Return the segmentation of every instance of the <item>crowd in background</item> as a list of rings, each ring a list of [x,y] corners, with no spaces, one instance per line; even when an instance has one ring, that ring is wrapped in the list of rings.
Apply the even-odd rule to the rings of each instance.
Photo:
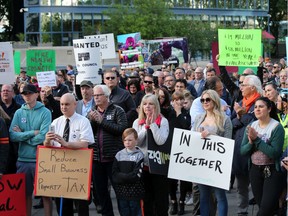
[[[226,197],[226,190],[215,187],[168,178],[164,175],[155,174],[150,172],[147,153],[147,138],[151,135],[156,145],[171,145],[174,128],[178,128],[200,132],[203,138],[213,134],[235,140],[230,186],[232,190],[236,178],[238,206],[237,215],[248,215],[249,202],[255,203],[259,206],[258,216],[286,215],[287,201],[286,203],[288,158],[287,154],[288,144],[288,69],[284,58],[276,62],[260,57],[257,72],[247,67],[242,74],[228,72],[224,66],[219,66],[220,74],[217,73],[212,63],[208,63],[205,68],[199,67],[194,68],[186,62],[181,65],[164,65],[155,70],[145,64],[144,69],[138,68],[132,71],[126,71],[114,67],[103,72],[103,83],[95,85],[87,79],[76,85],[77,74],[69,64],[66,69],[56,71],[57,86],[39,88],[36,78],[28,76],[22,69],[14,85],[1,85],[0,116],[0,175],[22,172],[26,173],[27,215],[31,215],[33,186],[35,171],[37,145],[58,146],[76,149],[86,147],[93,148],[92,199],[98,213],[107,216],[114,216],[110,193],[111,186],[115,189],[119,213],[124,216],[144,215],[184,215],[186,205],[193,205],[192,215],[216,215],[223,216],[228,214],[229,202]],[[64,215],[73,215],[75,210],[80,215],[89,215],[89,201],[66,199],[62,210]],[[34,208],[45,208],[45,215],[52,215],[52,199],[43,196]],[[81,131],[73,138],[67,128]],[[51,124],[56,127],[56,131],[48,131]],[[251,185],[253,197],[249,197],[249,185]],[[56,203],[58,214],[60,207],[57,198]],[[179,187],[180,197],[176,196]]]

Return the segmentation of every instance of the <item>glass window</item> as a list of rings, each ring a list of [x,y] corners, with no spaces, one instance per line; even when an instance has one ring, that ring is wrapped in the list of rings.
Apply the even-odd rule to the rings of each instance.
[[[73,44],[73,42],[72,33],[64,33],[63,36],[62,41],[62,45],[65,46],[72,46]]]
[[[47,33],[46,34],[42,34],[42,43],[46,43],[51,42],[51,35]]]
[[[52,36],[52,40],[53,46],[62,46],[62,35],[60,34],[53,34]]]
[[[39,5],[39,0],[27,0],[27,4],[30,5]]]
[[[61,14],[59,13],[52,13],[52,31],[54,32],[61,31]]]
[[[39,32],[39,14],[37,13],[31,13],[27,15],[27,17],[26,22],[27,20],[26,28],[26,32]]]
[[[50,5],[50,0],[41,0],[40,3],[40,5],[45,6]]]
[[[51,13],[41,13],[41,21],[40,25],[41,25],[40,27],[42,32],[51,32],[52,28],[51,15]]]
[[[63,27],[63,31],[68,32],[68,31],[72,31],[72,14],[70,13],[63,13],[62,16]]]
[[[39,41],[39,34],[27,34],[26,38],[28,43],[29,41],[31,45],[36,46],[37,46],[37,45]]]

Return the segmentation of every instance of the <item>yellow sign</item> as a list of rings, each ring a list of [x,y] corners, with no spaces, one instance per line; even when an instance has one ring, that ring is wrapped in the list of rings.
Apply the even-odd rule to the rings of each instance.
[[[63,148],[46,147],[42,146],[38,146],[37,159],[36,165],[35,186],[35,195],[39,196],[56,197],[79,199],[88,200],[90,195],[91,174],[92,168],[92,161],[93,149],[79,149],[75,150]]]
[[[246,66],[244,67],[258,66],[259,64],[258,60],[261,55],[262,57],[261,50],[261,39],[262,35],[260,29],[253,30],[245,29],[219,29],[218,32],[219,48],[219,52],[220,56],[218,65],[225,66]]]

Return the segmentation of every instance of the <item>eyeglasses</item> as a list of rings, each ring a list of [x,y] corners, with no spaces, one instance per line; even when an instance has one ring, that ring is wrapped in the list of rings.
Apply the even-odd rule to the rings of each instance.
[[[268,71],[264,70],[263,69],[263,73],[268,73]]]
[[[152,81],[144,81],[146,80],[142,81],[147,84],[152,84],[154,82]]]
[[[99,97],[105,95],[103,94],[95,94],[92,96],[97,97]]]
[[[211,102],[211,98],[201,98],[200,101],[203,105],[204,102],[208,103]]]
[[[273,68],[278,68],[278,66],[273,66]]]
[[[7,90],[3,90],[0,92],[11,92],[13,91]]]
[[[242,85],[243,83],[243,81],[239,81],[239,85]]]
[[[173,82],[175,80],[165,80],[165,82]]]
[[[113,80],[117,77],[105,77],[106,80]]]
[[[243,84],[244,83],[240,84],[241,87],[245,87],[250,85],[248,84]]]

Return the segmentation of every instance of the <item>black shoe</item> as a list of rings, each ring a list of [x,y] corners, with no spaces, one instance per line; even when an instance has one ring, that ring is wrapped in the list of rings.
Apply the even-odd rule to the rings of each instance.
[[[41,198],[38,204],[34,205],[33,208],[36,209],[40,209],[44,208],[43,202],[42,198]]]
[[[184,206],[185,206],[184,202],[181,202],[180,200],[179,204],[179,208],[178,215],[184,215],[185,211],[184,210]]]
[[[249,205],[255,205],[256,203],[256,201],[254,197],[253,198],[249,200]]]
[[[238,216],[248,216],[248,212],[240,212],[242,213],[238,213]]]
[[[178,205],[176,201],[175,201],[171,203],[171,207],[169,213],[171,215],[176,215],[178,211]]]

